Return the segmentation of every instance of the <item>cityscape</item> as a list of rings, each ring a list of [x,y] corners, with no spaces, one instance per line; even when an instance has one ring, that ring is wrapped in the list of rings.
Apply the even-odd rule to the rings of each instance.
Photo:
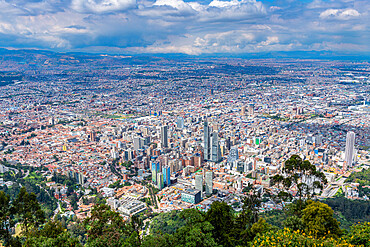
[[[49,193],[50,199],[56,201],[51,214],[83,220],[90,216],[98,194],[113,210],[119,212],[125,219],[148,212],[162,213],[193,208],[206,212],[215,201],[225,202],[237,212],[242,210],[244,197],[254,190],[263,198],[259,212],[283,209],[284,205],[274,199],[282,189],[272,183],[273,176],[284,174],[284,163],[294,155],[313,164],[316,170],[324,173],[327,183],[320,189],[315,189],[314,197],[320,200],[341,196],[350,199],[369,201],[369,186],[347,181],[351,174],[369,169],[370,161],[370,104],[369,63],[286,59],[287,60],[241,59],[166,58],[158,57],[46,53],[41,54],[28,51],[1,54],[2,85],[0,95],[0,126],[2,162],[1,171],[21,173],[25,181],[44,181],[38,186]],[[16,181],[3,176],[1,183],[2,187],[14,188]],[[291,186],[288,191],[294,197],[298,197],[298,186]],[[151,220],[147,218],[142,234],[148,234]],[[74,183],[69,185],[57,180],[68,179]],[[306,182],[312,184],[315,178]],[[24,166],[34,168],[26,170]]]
[[[363,0],[101,0],[0,0],[0,247],[290,247],[370,247],[370,1]]]

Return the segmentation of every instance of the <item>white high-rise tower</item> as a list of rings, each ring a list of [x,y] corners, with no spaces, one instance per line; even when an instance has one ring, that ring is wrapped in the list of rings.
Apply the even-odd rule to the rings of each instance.
[[[355,135],[355,133],[351,131],[350,130],[347,134],[346,140],[345,155],[345,163],[347,167],[352,167],[353,163],[354,153]]]

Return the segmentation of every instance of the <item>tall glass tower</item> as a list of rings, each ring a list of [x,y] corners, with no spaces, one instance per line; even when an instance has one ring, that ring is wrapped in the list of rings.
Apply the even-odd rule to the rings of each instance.
[[[167,148],[168,146],[168,126],[166,125],[164,126],[162,126],[161,129],[161,142],[162,148]]]
[[[221,152],[219,143],[218,138],[218,134],[217,132],[213,132],[210,139],[211,145],[211,155],[210,160],[214,162],[219,162],[221,159]]]
[[[165,186],[169,186],[171,184],[170,177],[171,171],[170,166],[166,166],[161,170],[163,170],[164,182]]]
[[[210,151],[211,147],[210,142],[210,129],[206,120],[204,123],[204,141],[204,160],[210,160]]]

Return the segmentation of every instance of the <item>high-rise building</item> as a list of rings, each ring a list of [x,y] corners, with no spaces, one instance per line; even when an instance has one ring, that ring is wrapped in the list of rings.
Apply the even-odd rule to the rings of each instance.
[[[316,135],[315,138],[315,142],[316,146],[321,146],[323,141],[323,137],[320,133],[319,135]]]
[[[152,171],[152,182],[155,184],[157,184],[157,175],[160,171],[160,163],[158,162],[153,162],[152,165],[151,169]]]
[[[115,159],[119,158],[119,153],[116,148],[115,146],[114,146],[111,151],[112,160],[113,159]]]
[[[157,186],[159,190],[160,188],[160,190],[164,188],[164,186],[163,173],[161,172],[160,171],[157,175]]]
[[[134,150],[136,151],[140,149],[142,149],[143,143],[143,142],[142,138],[138,137],[134,137],[133,142]]]
[[[126,150],[123,152],[123,159],[126,161],[132,160],[134,157],[133,151],[130,149]]]
[[[227,150],[230,150],[231,146],[231,138],[229,137],[227,137],[225,141],[225,145]]]
[[[146,136],[142,138],[142,145],[146,145],[149,146],[151,141],[151,140],[150,136]]]
[[[237,189],[239,192],[242,191],[243,187],[242,184],[243,186],[242,182],[242,178],[238,178],[237,183]]]
[[[54,125],[55,123],[55,121],[53,117],[52,116],[49,120],[49,125]]]
[[[201,197],[203,193],[203,175],[201,174],[196,174],[195,177],[195,189],[200,191],[201,193]]]
[[[213,172],[211,171],[207,171],[205,174],[205,187],[206,185],[205,191],[207,195],[209,195],[213,193]]]
[[[253,116],[254,114],[254,104],[249,104],[248,108],[248,112],[250,116]]]
[[[83,186],[84,185],[84,181],[85,179],[83,174],[82,173],[78,173],[78,183]]]
[[[354,153],[355,135],[355,133],[351,131],[350,130],[347,134],[346,140],[345,155],[345,163],[346,167],[352,167],[353,163]]]
[[[177,120],[177,128],[179,129],[183,129],[184,127],[184,118],[182,117],[178,117]]]
[[[246,108],[247,107],[243,106],[241,108],[241,115],[246,115]]]
[[[90,142],[95,142],[96,140],[96,132],[93,130],[94,131],[90,132],[89,137]]]
[[[171,173],[171,171],[170,166],[164,166],[162,169],[163,173],[164,181],[165,186],[169,186],[171,183],[170,179]]]
[[[210,160],[210,153],[211,149],[210,140],[210,128],[207,121],[205,121],[204,124],[204,156],[204,160]]]
[[[161,127],[161,142],[162,148],[168,148],[168,126],[165,125]]]
[[[230,149],[230,153],[228,158],[228,162],[233,162],[237,160],[238,159],[239,159],[238,149],[237,147],[233,147]]]
[[[210,160],[214,162],[219,162],[221,159],[221,152],[219,143],[218,138],[218,134],[217,132],[213,132],[210,139],[211,147],[211,155]]]

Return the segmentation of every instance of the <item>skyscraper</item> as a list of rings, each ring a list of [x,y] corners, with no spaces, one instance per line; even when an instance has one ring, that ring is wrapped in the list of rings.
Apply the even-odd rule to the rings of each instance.
[[[85,179],[83,174],[82,173],[78,173],[78,183],[83,186],[84,185],[84,181]]]
[[[160,171],[157,175],[157,186],[159,190],[160,188],[160,190],[164,188],[163,173],[161,172]]]
[[[143,144],[142,138],[138,137],[134,137],[133,142],[134,150],[136,151],[142,148],[142,144]]]
[[[211,171],[207,171],[205,174],[205,183],[206,187],[205,191],[207,195],[209,195],[213,193],[213,172]]]
[[[113,159],[115,159],[119,158],[119,153],[116,148],[115,146],[114,146],[111,151],[112,160]]]
[[[351,131],[350,130],[347,134],[346,140],[345,155],[345,163],[346,167],[352,167],[353,163],[354,153],[355,135],[355,133]]]
[[[243,106],[241,108],[241,115],[245,115],[246,113],[246,108],[247,107]]]
[[[210,151],[211,147],[210,142],[210,128],[207,121],[205,121],[204,124],[204,141],[204,160],[210,160]]]
[[[157,175],[160,171],[160,163],[158,162],[153,162],[152,165],[152,182],[155,184],[157,184]]]
[[[219,143],[218,138],[218,134],[217,132],[213,132],[210,139],[211,147],[211,155],[210,160],[214,162],[219,162],[221,159],[221,152]]]
[[[238,148],[236,147],[234,147],[230,149],[230,153],[228,158],[228,162],[233,162],[237,160],[238,158],[239,160]]]
[[[178,117],[177,120],[177,128],[179,129],[183,129],[184,127],[184,118],[182,117]]]
[[[248,112],[250,116],[253,116],[254,114],[254,104],[249,104],[248,108]]]
[[[201,174],[196,174],[195,177],[195,189],[201,191],[201,196],[203,193],[203,175]]]
[[[163,172],[164,182],[165,186],[169,186],[171,183],[170,179],[171,173],[171,171],[170,166],[164,166],[162,170],[163,170]]]
[[[95,142],[96,140],[96,132],[93,130],[92,130],[89,135],[89,138],[90,142]]]
[[[168,146],[168,127],[169,126],[165,125],[161,127],[161,142],[162,148],[167,148]]]

